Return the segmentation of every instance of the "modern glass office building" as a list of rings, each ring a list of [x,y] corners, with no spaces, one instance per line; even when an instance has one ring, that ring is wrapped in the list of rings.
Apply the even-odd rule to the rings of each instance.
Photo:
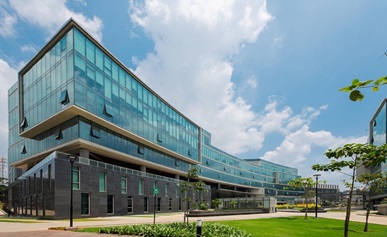
[[[19,72],[18,82],[9,89],[9,164],[11,187],[9,203],[16,213],[61,218],[68,217],[70,181],[70,173],[73,178],[72,188],[74,192],[74,217],[120,215],[149,212],[155,206],[151,200],[155,186],[160,190],[156,203],[158,212],[181,211],[182,195],[179,191],[179,184],[185,177],[190,167],[198,167],[200,180],[205,182],[210,192],[202,192],[194,194],[194,200],[210,202],[211,198],[250,197],[275,196],[283,200],[300,195],[297,191],[284,188],[290,179],[298,177],[297,169],[269,162],[261,159],[243,160],[229,154],[211,145],[211,134],[182,114],[139,79],[115,57],[73,20],[69,20],[38,54]],[[71,174],[70,163],[66,158],[70,154],[78,156]]]
[[[369,126],[369,143],[378,146],[382,145],[387,143],[387,118],[386,120],[387,114],[387,99],[384,99],[378,108],[371,120]],[[377,166],[369,168],[362,168],[358,174],[365,173],[363,172],[374,173],[387,172],[387,163],[383,163]],[[387,191],[386,189],[384,194],[374,195],[373,198],[376,201],[384,199],[382,198],[387,198]]]

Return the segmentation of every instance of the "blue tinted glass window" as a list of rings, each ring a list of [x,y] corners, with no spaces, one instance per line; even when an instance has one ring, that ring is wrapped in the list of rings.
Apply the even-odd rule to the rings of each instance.
[[[97,69],[96,74],[96,82],[101,86],[103,86],[103,74],[99,71]]]
[[[105,97],[109,99],[113,98],[112,97],[111,92],[111,80],[107,78],[105,78]]]
[[[95,54],[96,60],[96,65],[99,69],[104,70],[104,64],[103,62],[104,56],[101,50],[97,48],[96,49],[96,56]]]
[[[77,66],[77,67],[85,72],[86,70],[86,63],[84,59],[78,54],[76,54],[75,59],[75,66]]]
[[[99,192],[106,192],[106,173],[104,172],[99,172]]]
[[[112,62],[110,58],[106,56],[104,56],[104,70],[107,75],[111,76],[112,74],[111,69],[112,71]]]
[[[85,37],[77,30],[75,30],[74,39],[75,46],[75,50],[81,54],[81,55],[85,56]]]
[[[87,60],[94,64],[95,62],[95,45],[91,42],[88,40],[86,42],[86,52]]]
[[[113,80],[117,82],[119,81],[118,70],[118,65],[116,63],[112,63],[112,76]]]

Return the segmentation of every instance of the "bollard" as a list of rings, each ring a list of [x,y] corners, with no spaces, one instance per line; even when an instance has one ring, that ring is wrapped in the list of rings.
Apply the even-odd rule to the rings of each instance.
[[[196,235],[197,237],[201,237],[202,233],[202,222],[201,220],[197,220],[196,229]]]

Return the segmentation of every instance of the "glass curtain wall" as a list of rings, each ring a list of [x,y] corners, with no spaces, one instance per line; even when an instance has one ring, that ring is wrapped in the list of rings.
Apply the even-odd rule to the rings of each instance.
[[[82,33],[75,29],[74,32],[75,60],[75,104],[90,112],[154,143],[176,152],[188,158],[195,160],[199,160],[198,146],[199,128],[186,119],[165,103],[131,75],[114,60],[87,38]]]
[[[73,30],[71,30],[58,42],[39,60],[22,77],[21,81],[22,88],[21,92],[24,111],[23,112],[23,116],[20,120],[20,124],[22,131],[27,130],[37,124],[62,110],[61,93],[63,98],[64,91],[67,91],[67,95],[73,95],[73,89],[72,80],[74,76],[73,49]]]

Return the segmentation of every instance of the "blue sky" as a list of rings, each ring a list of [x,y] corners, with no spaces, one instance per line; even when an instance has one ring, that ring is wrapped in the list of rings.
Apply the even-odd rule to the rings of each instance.
[[[312,176],[315,172],[309,167],[316,163],[326,163],[330,161],[322,154],[329,148],[334,148],[346,143],[367,141],[368,123],[386,94],[386,87],[376,93],[365,90],[366,98],[361,102],[350,102],[346,93],[339,93],[338,89],[348,84],[355,78],[362,80],[373,79],[385,75],[387,40],[387,21],[385,17],[386,1],[330,1],[310,1],[306,0],[290,1],[224,0],[214,1],[137,1],[35,0],[2,0],[0,4],[0,91],[1,101],[6,101],[8,88],[17,80],[17,73],[71,16],[96,38],[112,53],[146,83],[179,110],[212,134],[212,144],[242,158],[261,158],[298,168],[301,176]],[[7,156],[7,103],[0,103],[0,156]],[[347,177],[337,173],[323,173],[321,178],[342,186],[340,180]]]

